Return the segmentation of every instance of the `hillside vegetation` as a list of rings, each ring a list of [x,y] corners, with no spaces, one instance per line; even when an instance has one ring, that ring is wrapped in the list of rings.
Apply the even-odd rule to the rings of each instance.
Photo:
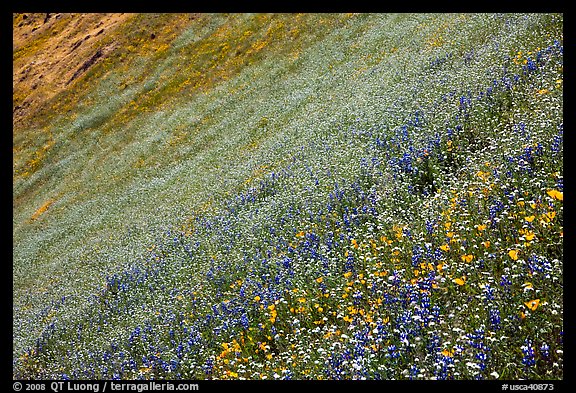
[[[26,379],[563,379],[563,14],[501,14],[15,14],[13,18],[13,125],[13,377]]]

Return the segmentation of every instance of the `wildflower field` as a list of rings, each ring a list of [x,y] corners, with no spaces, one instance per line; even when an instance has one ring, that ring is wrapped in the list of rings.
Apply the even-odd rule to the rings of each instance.
[[[36,118],[16,126],[13,136],[13,378],[24,379],[563,379],[563,14],[202,14],[175,25],[180,15],[136,15],[127,19],[113,38],[117,48],[39,110]],[[35,54],[32,45],[14,53],[14,61]]]

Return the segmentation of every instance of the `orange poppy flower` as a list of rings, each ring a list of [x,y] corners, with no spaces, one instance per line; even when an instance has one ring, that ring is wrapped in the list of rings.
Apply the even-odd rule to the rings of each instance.
[[[532,311],[533,311],[538,307],[540,303],[540,299],[536,299],[523,303]]]
[[[558,200],[563,201],[563,192],[562,192],[555,190],[548,190],[547,193],[549,196],[553,198]]]

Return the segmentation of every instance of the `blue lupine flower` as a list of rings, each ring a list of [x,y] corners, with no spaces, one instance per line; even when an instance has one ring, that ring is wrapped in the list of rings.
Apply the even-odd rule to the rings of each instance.
[[[387,351],[386,357],[393,358],[391,359],[399,358],[400,356],[400,354],[396,346],[397,345],[389,345],[387,348],[388,353]]]
[[[208,375],[212,374],[214,366],[212,359],[208,358],[202,367],[203,371]]]
[[[534,350],[532,346],[532,342],[528,339],[526,339],[524,345],[520,347],[524,355],[522,362],[524,365],[530,367],[530,366],[534,366],[536,364]]]
[[[246,329],[249,327],[249,321],[248,317],[246,313],[243,313],[241,317],[241,322],[242,326]]]
[[[497,308],[493,308],[491,309],[490,310],[490,320],[493,330],[497,330],[501,328],[500,323],[501,325],[500,312]]]
[[[485,284],[484,289],[485,294],[486,298],[486,302],[490,302],[490,301],[494,300],[494,291],[491,287],[490,284]]]
[[[419,368],[414,364],[413,363],[409,370],[409,379],[412,380],[416,378],[419,372]]]
[[[431,221],[427,220],[425,226],[426,224],[426,230],[429,235],[431,235],[433,233],[435,224],[435,221]]]

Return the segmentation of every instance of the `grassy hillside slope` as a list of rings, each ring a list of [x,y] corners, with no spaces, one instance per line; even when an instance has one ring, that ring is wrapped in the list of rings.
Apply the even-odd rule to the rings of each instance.
[[[533,14],[184,14],[70,15],[14,15],[13,250],[13,372],[14,378],[330,378],[420,378],[425,379],[562,378],[563,346],[563,15]]]

